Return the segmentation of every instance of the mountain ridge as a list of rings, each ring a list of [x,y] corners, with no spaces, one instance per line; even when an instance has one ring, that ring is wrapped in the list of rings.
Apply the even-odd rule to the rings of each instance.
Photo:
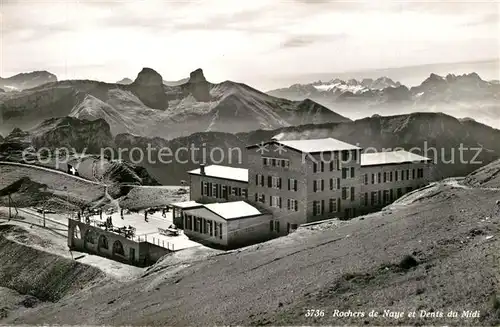
[[[206,80],[200,68],[192,72],[188,81],[180,85],[165,85],[161,75],[150,68],[144,68],[131,84],[126,85],[87,80],[73,80],[48,83],[25,91],[0,96],[0,113],[3,118],[4,127],[29,129],[44,120],[55,117],[70,116],[90,120],[102,118],[109,123],[113,134],[128,133],[146,136],[158,136],[169,138],[188,135],[201,130],[221,130],[233,132],[248,131],[260,128],[274,128],[312,122],[339,121],[348,121],[349,119],[336,113],[325,107],[313,102],[307,102],[309,106],[305,108],[304,103],[273,97],[241,83],[228,81],[216,84],[211,83]]]
[[[500,123],[496,123],[498,110],[500,110],[500,84],[483,80],[476,72],[458,75],[450,74],[442,76],[432,73],[417,86],[409,87],[385,77],[377,79],[347,80],[333,79],[327,82],[318,81],[306,84],[294,84],[287,88],[272,90],[266,93],[271,95],[297,101],[305,98],[309,98],[319,103],[353,119],[357,119],[371,115],[375,113],[389,115],[419,111],[444,112],[453,116],[470,116],[485,123],[500,127]]]

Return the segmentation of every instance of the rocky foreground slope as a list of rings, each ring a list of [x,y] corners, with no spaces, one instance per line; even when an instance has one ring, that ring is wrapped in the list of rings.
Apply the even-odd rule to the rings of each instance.
[[[210,256],[204,259],[160,262],[141,278],[127,283],[108,283],[44,305],[11,314],[0,322],[8,324],[95,324],[118,325],[259,325],[417,325],[490,326],[500,323],[500,266],[499,241],[500,212],[496,202],[499,192],[474,188],[460,187],[456,184],[443,182],[408,195],[411,201],[404,198],[381,212],[343,222],[336,221],[302,228],[289,236],[239,250]],[[307,310],[317,310],[323,314],[309,318]],[[380,313],[377,317],[367,316],[372,310]],[[451,311],[457,311],[457,317],[446,316]],[[414,311],[417,316],[409,318],[408,313]],[[345,313],[340,317],[336,311]]]

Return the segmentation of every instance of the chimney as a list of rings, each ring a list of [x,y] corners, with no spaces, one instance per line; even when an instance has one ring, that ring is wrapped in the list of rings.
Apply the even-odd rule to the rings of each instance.
[[[205,175],[205,164],[200,164],[200,173],[201,175]]]

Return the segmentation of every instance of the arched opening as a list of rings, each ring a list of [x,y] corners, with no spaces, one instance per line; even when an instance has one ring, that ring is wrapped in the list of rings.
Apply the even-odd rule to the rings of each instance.
[[[116,254],[124,256],[125,255],[124,250],[122,243],[118,240],[116,240],[113,244],[113,250],[112,252],[114,256]]]
[[[106,236],[104,235],[100,235],[98,241],[98,251],[103,250],[108,250],[109,248],[108,240]]]
[[[92,245],[96,244],[97,240],[97,233],[91,228],[90,228],[86,230],[84,237],[84,247],[87,247],[88,244],[92,244]]]
[[[74,239],[78,239],[78,240],[82,238],[81,231],[80,227],[77,224],[73,230],[73,237]]]

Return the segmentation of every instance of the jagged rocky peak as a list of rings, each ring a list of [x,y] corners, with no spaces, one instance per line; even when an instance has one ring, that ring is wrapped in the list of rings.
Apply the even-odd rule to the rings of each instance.
[[[190,73],[189,83],[196,83],[203,82],[207,82],[207,81],[201,68],[199,68],[194,71]]]
[[[443,80],[443,76],[442,78],[441,76],[434,73],[431,73],[429,77],[425,80],[428,81],[441,81]]]
[[[154,86],[163,85],[163,79],[161,75],[159,73],[152,69],[146,67],[141,70],[133,83],[138,85],[147,86]]]
[[[130,88],[132,91],[143,103],[151,108],[165,110],[168,106],[168,102],[167,97],[164,91],[163,79],[161,75],[153,69],[149,68],[143,68],[135,80],[130,86]]]
[[[190,92],[197,101],[204,102],[209,102],[211,99],[209,91],[209,84],[206,79],[201,68],[199,68],[194,71],[190,73],[190,77],[187,84]]]

